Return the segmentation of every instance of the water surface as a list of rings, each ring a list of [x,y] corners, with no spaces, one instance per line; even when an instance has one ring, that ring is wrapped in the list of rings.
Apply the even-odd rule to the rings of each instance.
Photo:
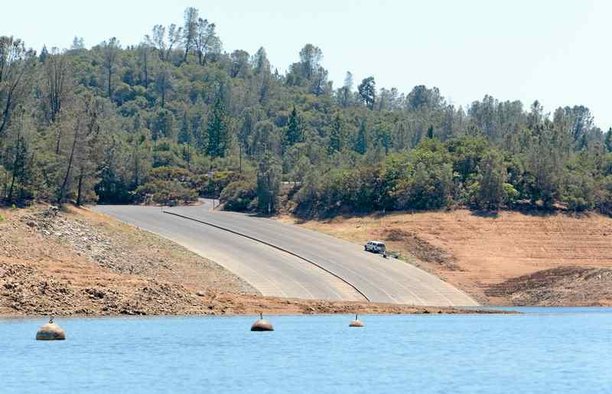
[[[56,320],[67,332],[67,341],[41,342],[34,340],[36,329],[45,321],[5,319],[0,321],[0,392],[348,392],[463,392],[467,393],[514,392],[569,392],[612,393],[612,308],[528,308],[523,315],[427,315],[363,316],[366,327],[362,329],[347,328],[352,316],[342,315],[320,316],[270,316],[277,331],[269,333],[253,333],[248,330],[255,317],[194,317],[63,319]]]

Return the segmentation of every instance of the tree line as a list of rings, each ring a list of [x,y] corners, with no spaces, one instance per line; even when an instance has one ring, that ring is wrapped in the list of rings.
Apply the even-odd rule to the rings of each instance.
[[[465,206],[476,209],[560,209],[612,213],[612,131],[598,129],[588,108],[580,105],[561,107],[548,114],[537,100],[526,109],[520,101],[501,101],[488,95],[463,109],[447,102],[438,89],[419,85],[408,92],[377,87],[373,75],[355,83],[349,71],[341,86],[335,87],[322,64],[322,50],[307,43],[284,74],[273,68],[263,47],[253,54],[241,50],[225,53],[214,23],[200,17],[198,9],[187,8],[182,25],[155,25],[139,44],[124,46],[113,37],[87,50],[81,38],[75,38],[69,50],[43,47],[39,54],[14,37],[0,36],[0,201],[4,204],[24,205],[34,201],[120,203],[187,203],[201,196],[220,197],[227,209],[273,213],[283,209],[306,217],[384,210],[438,209]]]

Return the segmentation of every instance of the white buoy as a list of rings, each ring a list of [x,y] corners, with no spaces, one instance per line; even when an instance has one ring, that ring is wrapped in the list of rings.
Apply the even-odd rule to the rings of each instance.
[[[351,321],[349,325],[349,327],[364,327],[364,323],[360,320],[359,321],[358,316],[356,313],[355,318],[355,320]]]
[[[59,326],[53,322],[53,317],[51,317],[48,323],[40,327],[36,334],[36,340],[65,340],[65,331]]]
[[[260,313],[260,319],[254,322],[251,328],[251,331],[274,331],[274,329],[271,323],[266,320],[263,319],[262,313]]]

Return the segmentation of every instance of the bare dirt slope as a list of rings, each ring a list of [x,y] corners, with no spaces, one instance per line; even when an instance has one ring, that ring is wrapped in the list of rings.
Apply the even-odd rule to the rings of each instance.
[[[1,212],[5,219],[0,225],[0,314],[147,314],[202,313],[201,298],[206,298],[219,291],[238,293],[256,293],[251,287],[218,265],[177,247],[170,242],[134,228],[82,209],[71,209],[67,212],[56,212],[48,208],[39,207],[25,210],[5,210]]]
[[[356,242],[364,242],[369,239],[380,239],[385,241],[390,249],[398,252],[405,258],[436,274],[472,295],[481,302],[493,304],[538,305],[612,305],[612,219],[596,214],[578,217],[562,214],[542,216],[511,212],[502,212],[493,216],[482,216],[463,209],[451,212],[403,213],[352,218],[338,218],[327,221],[309,221],[301,225]]]
[[[0,210],[0,316],[47,315],[106,315],[207,314],[306,313],[455,313],[463,311],[447,308],[418,308],[399,305],[371,304],[360,302],[334,302],[261,297],[251,286],[220,266],[160,237],[87,210],[72,208],[65,212],[57,212],[47,207],[38,207],[22,210]]]

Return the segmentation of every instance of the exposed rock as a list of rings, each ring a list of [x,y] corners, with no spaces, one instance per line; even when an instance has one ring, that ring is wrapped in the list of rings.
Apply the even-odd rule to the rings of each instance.
[[[581,306],[605,305],[607,300],[612,299],[612,269],[567,266],[535,272],[531,274],[518,277],[490,286],[485,293],[488,297],[496,297],[509,298],[513,304],[522,306],[527,305],[552,306],[572,305]]]

